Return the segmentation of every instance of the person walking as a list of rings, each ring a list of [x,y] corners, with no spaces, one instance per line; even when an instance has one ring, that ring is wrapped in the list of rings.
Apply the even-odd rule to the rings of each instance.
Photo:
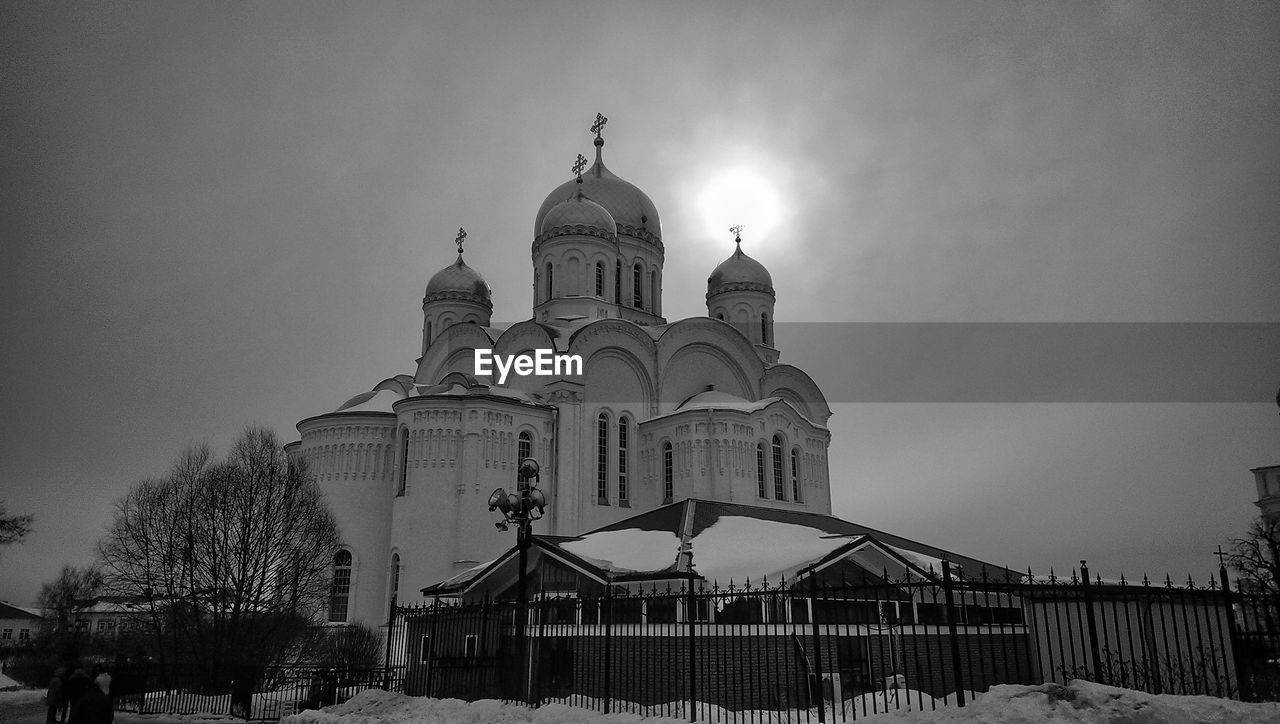
[[[65,721],[67,714],[67,702],[64,678],[67,670],[63,667],[59,667],[54,672],[49,684],[46,699],[48,711],[46,720],[48,724],[57,724]]]
[[[76,668],[67,680],[64,687],[66,700],[69,706],[69,713],[66,719],[67,722],[84,722],[77,713],[81,706],[81,701],[87,691],[91,688],[96,688],[86,672],[83,668]]]

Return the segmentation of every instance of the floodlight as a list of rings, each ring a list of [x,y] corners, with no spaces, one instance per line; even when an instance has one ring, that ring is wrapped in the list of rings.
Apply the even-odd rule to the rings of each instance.
[[[488,499],[489,511],[494,511],[502,506],[504,514],[507,510],[504,504],[507,499],[507,495],[504,489],[500,488],[496,488]]]
[[[518,473],[520,478],[525,479],[535,478],[539,475],[540,471],[539,463],[534,458],[525,458],[520,464]]]
[[[529,498],[530,504],[536,508],[540,512],[544,510],[547,504],[545,494],[539,488],[532,488],[529,492]]]

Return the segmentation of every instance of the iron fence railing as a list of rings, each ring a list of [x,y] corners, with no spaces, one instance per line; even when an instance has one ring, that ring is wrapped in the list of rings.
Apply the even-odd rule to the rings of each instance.
[[[888,576],[811,576],[798,580],[704,587],[700,581],[610,585],[596,592],[536,590],[524,606],[511,601],[446,601],[394,608],[387,661],[403,668],[402,692],[414,695],[566,704],[600,710],[722,721],[788,720],[843,721],[902,708],[925,710],[966,703],[995,684],[1061,682],[1079,678],[1156,693],[1199,694],[1250,700],[1274,698],[1278,690],[1275,600],[1225,588],[1212,577],[1209,583],[1102,581],[1084,567],[1068,576],[1008,576],[999,580],[953,577],[949,566],[942,575],[891,580]]]

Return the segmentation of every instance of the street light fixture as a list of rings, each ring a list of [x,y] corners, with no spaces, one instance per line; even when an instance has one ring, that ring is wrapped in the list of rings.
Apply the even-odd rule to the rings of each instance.
[[[518,584],[517,588],[519,619],[516,629],[517,651],[521,652],[521,668],[526,700],[530,698],[531,679],[526,675],[528,654],[525,647],[525,627],[527,623],[527,556],[531,543],[531,523],[543,517],[547,503],[545,493],[535,485],[539,481],[540,465],[534,458],[525,458],[519,463],[517,491],[510,494],[502,488],[495,489],[487,500],[490,512],[501,512],[504,518],[494,524],[497,529],[504,532],[512,525],[516,525],[518,557]]]

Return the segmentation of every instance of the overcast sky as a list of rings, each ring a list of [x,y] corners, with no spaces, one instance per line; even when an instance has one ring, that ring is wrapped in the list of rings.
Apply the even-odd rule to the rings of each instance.
[[[391,375],[411,372],[421,341],[421,296],[429,275],[452,261],[456,228],[469,230],[467,259],[494,287],[494,320],[528,319],[532,296],[529,251],[536,208],[592,143],[586,127],[603,111],[609,168],[646,191],[660,211],[666,250],[664,311],[670,320],[704,313],[705,277],[732,249],[728,223],[745,223],[744,248],[773,272],[778,318],[855,335],[861,322],[1280,322],[1280,7],[1274,3],[576,3],[1,3],[0,8],[0,333],[0,500],[37,518],[27,541],[0,551],[0,599],[27,604],[63,562],[87,563],[117,499],[137,480],[160,473],[193,441],[224,449],[247,423],[267,424],[292,441],[296,420],[323,412]],[[833,395],[831,470],[835,515],[1016,568],[1067,568],[1085,557],[1099,573],[1210,573],[1215,546],[1245,529],[1254,512],[1251,467],[1280,463],[1280,417],[1272,400],[1280,375],[1249,375],[1249,394],[1229,402],[859,402]],[[781,352],[830,391],[869,371],[800,343]],[[708,199],[731,171],[764,199],[727,221]],[[1263,367],[1275,371],[1275,337],[1259,341]]]

